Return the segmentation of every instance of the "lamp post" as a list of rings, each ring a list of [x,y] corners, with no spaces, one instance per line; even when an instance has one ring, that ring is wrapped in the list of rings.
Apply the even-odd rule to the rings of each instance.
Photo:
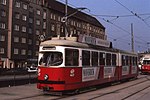
[[[148,50],[149,53],[150,51],[150,47],[149,49],[150,42],[147,42]]]

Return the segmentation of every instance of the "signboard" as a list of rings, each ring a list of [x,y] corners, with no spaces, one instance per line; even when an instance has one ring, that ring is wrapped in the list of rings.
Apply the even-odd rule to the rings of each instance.
[[[137,66],[132,66],[132,74],[136,74],[137,72]]]
[[[86,67],[82,69],[82,80],[83,82],[88,81],[94,80],[98,79],[98,78],[100,67]]]
[[[114,77],[115,72],[116,68],[117,67],[104,67],[104,78],[109,78]]]
[[[89,44],[94,45],[106,47],[110,47],[110,42],[106,40],[104,40],[97,38],[86,35],[80,34],[79,37],[78,41],[80,42]]]
[[[122,66],[122,75],[128,75],[129,73],[129,66]]]

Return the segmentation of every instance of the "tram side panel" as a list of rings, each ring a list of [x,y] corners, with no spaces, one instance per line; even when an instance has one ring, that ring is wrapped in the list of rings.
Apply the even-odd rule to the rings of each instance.
[[[118,79],[122,80],[132,78],[137,77],[138,73],[137,64],[136,58],[137,60],[136,56],[135,56],[128,54],[119,54],[120,58],[120,72],[121,72],[119,76],[121,77]]]

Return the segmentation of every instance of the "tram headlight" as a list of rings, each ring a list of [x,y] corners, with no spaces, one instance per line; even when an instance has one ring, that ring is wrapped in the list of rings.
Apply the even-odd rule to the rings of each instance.
[[[44,80],[48,80],[49,78],[49,77],[46,73],[44,76]]]

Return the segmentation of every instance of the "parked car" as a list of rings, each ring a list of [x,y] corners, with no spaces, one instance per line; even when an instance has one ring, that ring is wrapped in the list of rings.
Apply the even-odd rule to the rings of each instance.
[[[31,67],[27,67],[27,71],[30,72],[37,72],[38,68],[33,66],[29,66]]]

